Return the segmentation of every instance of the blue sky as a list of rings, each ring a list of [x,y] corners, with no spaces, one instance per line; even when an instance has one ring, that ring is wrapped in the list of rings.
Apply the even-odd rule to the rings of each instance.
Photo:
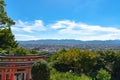
[[[6,8],[5,8],[7,12],[9,17],[13,19],[16,23],[16,25],[12,26],[12,30],[15,36],[16,40],[29,40],[48,39],[67,39],[86,40],[109,40],[120,39],[120,4],[119,6],[120,0],[5,0],[6,4],[7,4]]]

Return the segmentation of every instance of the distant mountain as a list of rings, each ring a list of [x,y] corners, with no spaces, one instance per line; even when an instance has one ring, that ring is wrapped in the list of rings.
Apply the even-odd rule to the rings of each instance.
[[[120,40],[108,40],[104,41],[98,40],[88,41],[74,40],[65,39],[63,40],[54,40],[49,39],[45,40],[38,40],[24,41],[20,41],[18,42],[20,47],[23,47],[29,49],[37,50],[41,52],[43,52],[52,53],[57,51],[63,48],[67,49],[74,48],[88,49],[99,50],[112,49],[116,50],[120,49]]]
[[[23,41],[17,41],[21,44],[43,44],[41,43],[48,44],[53,44],[51,43],[55,44],[59,43],[57,44],[62,43],[76,44],[81,44],[79,43],[84,44],[120,44],[120,40],[107,40],[103,41],[99,40],[87,41],[75,40],[67,39],[59,40],[55,39],[57,40],[53,39],[55,40],[49,39],[47,39],[43,40],[37,40]]]

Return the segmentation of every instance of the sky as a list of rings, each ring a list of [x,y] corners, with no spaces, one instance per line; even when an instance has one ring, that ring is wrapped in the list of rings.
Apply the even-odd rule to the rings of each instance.
[[[113,40],[120,39],[120,0],[5,0],[5,3],[8,5],[5,7],[6,13],[7,11],[8,16],[16,22],[16,24],[11,27],[12,29],[13,34],[15,35],[15,39],[19,41],[33,40],[46,39],[71,39],[87,41],[90,40]]]

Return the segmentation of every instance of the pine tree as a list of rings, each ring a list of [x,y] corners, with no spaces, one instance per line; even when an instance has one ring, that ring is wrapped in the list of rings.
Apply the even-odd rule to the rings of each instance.
[[[0,48],[3,49],[7,49],[14,48],[18,47],[18,44],[15,40],[15,38],[11,30],[11,26],[15,24],[15,23],[12,19],[7,16],[7,12],[6,14],[4,7],[5,9],[6,3],[5,5],[4,0],[0,0]]]

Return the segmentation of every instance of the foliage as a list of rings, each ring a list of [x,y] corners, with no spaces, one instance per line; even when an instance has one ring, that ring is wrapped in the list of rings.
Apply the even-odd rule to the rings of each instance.
[[[0,48],[0,55],[4,55],[8,52],[7,51]]]
[[[62,63],[56,62],[54,62],[52,66],[53,67],[57,70],[62,72],[66,72],[70,70],[71,70],[70,65]]]
[[[59,51],[52,56],[50,57],[52,57],[50,61],[51,64],[52,62],[52,67],[56,69],[58,71],[64,72],[68,72],[70,71],[75,74],[77,73],[78,75],[83,74],[85,74],[92,77],[94,80],[97,76],[97,80],[98,80],[98,76],[104,75],[104,76],[100,78],[100,80],[105,79],[109,80],[111,78],[113,80],[120,80],[119,73],[120,75],[120,50],[89,50],[73,49],[69,49],[71,50],[67,50],[62,52],[62,50]],[[105,77],[108,76],[108,78]]]
[[[30,54],[30,51],[26,49],[22,48],[15,48],[13,51],[14,54],[12,55],[17,56],[24,56]]]
[[[33,55],[41,55],[41,52],[40,52],[33,50],[28,50],[24,48],[16,47],[18,48],[13,48],[5,49],[5,50],[0,48],[0,55],[4,55],[13,56],[20,56]]]
[[[91,80],[93,79],[89,77],[85,75],[83,75],[79,76],[74,74],[70,72],[65,72],[67,73],[61,72],[59,72],[53,69],[51,71],[51,75],[50,80]]]
[[[8,27],[8,28],[12,25],[16,23],[8,17],[6,12],[5,11],[4,7],[7,5],[4,3],[4,0],[0,0],[0,26],[1,28],[0,29]]]
[[[32,67],[31,73],[32,75],[32,79],[35,80],[49,80],[50,76],[50,69],[47,64],[47,62],[43,60],[38,60],[40,61],[35,62]]]
[[[0,30],[0,48],[5,49],[14,48],[18,47],[18,44],[15,40],[14,36],[11,31],[12,30],[7,29],[4,29]]]
[[[60,71],[64,71],[62,70],[67,71],[72,70],[74,72],[79,74],[84,73],[86,73],[90,71],[91,69],[92,71],[92,68],[95,64],[96,63],[95,58],[96,60],[96,55],[94,53],[87,50],[73,49],[71,49],[65,52],[61,52],[61,55],[59,52],[59,57],[58,55],[56,59],[55,60],[54,62],[53,60],[54,64],[53,62],[53,67]]]
[[[60,57],[58,56],[67,52],[67,50],[63,48],[64,49],[59,50],[58,52],[54,53],[55,54],[50,57],[50,61],[54,61],[58,59],[56,58]]]
[[[0,48],[5,49],[11,48],[15,48],[18,47],[18,43],[16,42],[13,34],[12,33],[11,29],[11,25],[14,25],[16,23],[8,17],[7,14],[4,9],[5,5],[4,0],[0,0]]]
[[[98,72],[98,73],[96,77],[97,80],[111,80],[111,76],[106,70],[102,69],[101,68]]]
[[[35,50],[30,50],[30,55],[41,55],[42,53]]]
[[[118,51],[118,53],[116,55],[114,63],[112,69],[112,76],[114,80],[120,80],[120,51]]]

